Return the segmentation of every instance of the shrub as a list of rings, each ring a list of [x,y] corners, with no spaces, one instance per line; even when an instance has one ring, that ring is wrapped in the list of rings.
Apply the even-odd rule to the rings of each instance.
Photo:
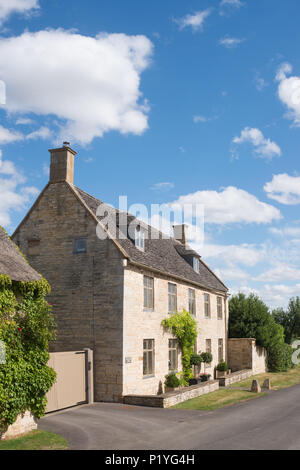
[[[216,370],[221,372],[225,372],[228,371],[228,366],[226,362],[221,362],[216,366]]]
[[[205,382],[209,380],[211,376],[211,374],[200,374],[200,376],[201,382]]]
[[[203,363],[201,355],[197,354],[193,354],[191,355],[190,364],[193,366],[201,366],[202,361]]]
[[[202,362],[203,362],[207,364],[210,364],[212,362],[213,358],[212,354],[209,352],[204,352],[201,354]]]
[[[18,415],[28,410],[32,412],[35,417],[40,418],[44,413],[47,404],[46,394],[54,383],[56,375],[53,369],[47,365],[49,359],[48,346],[48,341],[54,339],[54,323],[50,306],[44,297],[49,291],[49,286],[45,280],[30,282],[15,282],[4,276],[0,276],[0,339],[5,345],[5,363],[0,365],[0,433],[9,425],[14,423]]]
[[[183,312],[178,312],[163,320],[161,324],[165,328],[171,331],[178,340],[179,345],[182,351],[182,353],[183,385],[188,386],[189,379],[193,377],[192,369],[190,361],[191,357],[194,352],[194,346],[197,336],[197,323],[195,319],[185,310],[181,311]]]
[[[166,379],[165,382],[165,386],[171,388],[175,388],[180,386],[181,385],[181,381],[180,380],[175,373],[171,373],[165,376]]]
[[[274,346],[268,350],[268,369],[272,372],[281,372],[288,371],[292,366],[292,358],[293,350],[291,346],[285,343],[279,344]]]

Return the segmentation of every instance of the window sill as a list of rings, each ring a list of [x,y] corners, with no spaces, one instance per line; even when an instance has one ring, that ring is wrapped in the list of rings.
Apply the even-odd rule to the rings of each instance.
[[[153,378],[156,376],[153,374],[151,375],[147,375],[143,376],[143,379],[146,379],[144,380],[148,379]]]
[[[148,308],[144,307],[143,310],[145,312],[155,312],[154,308]]]

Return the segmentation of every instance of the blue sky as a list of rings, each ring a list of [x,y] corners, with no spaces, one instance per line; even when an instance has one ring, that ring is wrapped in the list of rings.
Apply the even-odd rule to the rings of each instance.
[[[300,80],[299,29],[300,5],[298,0],[210,0],[169,0],[149,2],[116,0],[73,0],[68,2],[39,0],[0,0],[0,100],[0,222],[11,234],[48,180],[49,148],[60,145],[64,139],[77,151],[75,185],[118,207],[118,195],[127,195],[129,204],[144,203],[149,207],[152,203],[192,202],[205,205],[205,246],[192,236],[191,243],[233,292],[258,292],[270,306],[285,306],[290,296],[300,295],[300,176],[299,169],[300,117]],[[3,83],[6,87],[6,102],[3,101]]]

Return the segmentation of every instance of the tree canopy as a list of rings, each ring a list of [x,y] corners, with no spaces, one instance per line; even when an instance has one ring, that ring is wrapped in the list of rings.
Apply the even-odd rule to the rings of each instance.
[[[229,302],[229,338],[255,338],[257,345],[264,347],[268,350],[269,349],[276,344],[284,343],[284,330],[282,326],[276,322],[274,317],[270,312],[267,306],[259,297],[254,294],[250,294],[247,298],[244,293],[239,293],[236,295],[232,296]]]
[[[300,338],[300,297],[295,298],[291,298],[289,302],[288,309],[284,310],[283,308],[275,309],[272,313],[275,321],[279,324],[284,328],[285,341],[290,345],[295,339]]]

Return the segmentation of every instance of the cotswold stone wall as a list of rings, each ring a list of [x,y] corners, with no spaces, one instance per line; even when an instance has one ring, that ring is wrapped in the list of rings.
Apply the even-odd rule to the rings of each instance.
[[[263,373],[267,371],[267,354],[265,349],[260,347],[256,345],[255,339],[251,338],[235,338],[231,339],[228,339],[228,359],[229,367],[233,372],[238,371],[245,369],[251,369],[255,375],[256,374]]]
[[[9,426],[5,432],[1,435],[0,434],[0,439],[3,440],[8,439],[15,438],[21,435],[37,429],[37,423],[35,419],[32,414],[28,411],[27,411],[23,414],[18,416],[18,417],[14,424]]]
[[[189,308],[188,299],[188,289],[193,287],[187,284],[174,281],[167,277],[154,275],[154,310],[148,310],[143,307],[143,275],[151,275],[148,270],[142,270],[136,269],[129,265],[124,274],[124,314],[123,327],[124,341],[123,345],[124,367],[124,373],[123,394],[147,394],[151,395],[163,393],[165,377],[168,372],[168,361],[169,357],[168,346],[169,339],[173,337],[171,333],[162,328],[161,321],[168,317],[168,281],[177,284],[177,304],[178,312]],[[202,365],[202,372],[210,373],[213,379],[214,369],[218,362],[218,339],[222,338],[224,343],[224,359],[226,359],[227,316],[219,321],[217,317],[217,303],[215,294],[211,294],[211,319],[206,319],[204,315],[204,291],[196,288],[196,318],[198,325],[197,352],[205,352],[205,339],[212,339],[212,345],[213,361],[209,368]],[[143,339],[155,339],[155,373],[148,377],[143,377]],[[178,364],[181,371],[181,357],[179,356]]]
[[[124,403],[132,405],[153,407],[164,408],[168,408],[174,406],[179,403],[198,397],[202,395],[210,393],[219,389],[219,382],[215,380],[210,381],[193,386],[185,388],[182,390],[160,395],[155,396],[139,395],[129,395],[124,397]]]
[[[88,347],[94,351],[94,384],[96,401],[119,401],[122,394],[122,385],[123,273],[122,256],[112,240],[99,240],[96,235],[96,222],[78,200],[70,188],[66,183],[56,183],[48,186],[43,194],[15,235],[14,240],[25,254],[31,265],[49,281],[52,290],[48,300],[53,306],[53,311],[57,324],[57,341],[51,345],[51,352],[80,350]],[[74,254],[74,241],[79,238],[86,239],[87,252]],[[40,240],[39,247],[35,242],[34,253],[30,245],[30,240]]]

